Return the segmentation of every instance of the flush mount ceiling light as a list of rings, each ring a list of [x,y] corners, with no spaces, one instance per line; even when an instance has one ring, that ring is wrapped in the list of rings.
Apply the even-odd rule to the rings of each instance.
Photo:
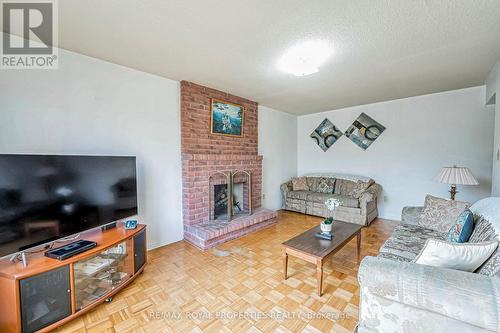
[[[281,70],[287,73],[290,73],[296,76],[303,76],[312,74],[319,71],[319,67],[330,55],[332,51],[329,45],[323,41],[307,41],[295,45],[285,52],[285,53],[279,61],[277,67]]]

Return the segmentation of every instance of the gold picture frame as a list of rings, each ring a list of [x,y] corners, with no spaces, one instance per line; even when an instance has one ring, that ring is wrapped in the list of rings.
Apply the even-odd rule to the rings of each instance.
[[[211,130],[211,134],[238,137],[244,137],[244,126],[245,110],[243,106],[241,105],[213,98],[210,99],[210,107],[211,121],[210,126]]]

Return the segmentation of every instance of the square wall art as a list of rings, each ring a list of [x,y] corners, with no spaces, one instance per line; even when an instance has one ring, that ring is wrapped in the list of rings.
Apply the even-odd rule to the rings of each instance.
[[[312,132],[310,136],[317,144],[325,152],[344,134],[326,118],[325,118],[317,128]]]
[[[243,135],[244,114],[244,110],[243,106],[215,99],[211,99],[211,133],[231,136],[242,137]]]
[[[362,113],[347,130],[345,134],[351,141],[360,147],[365,150],[375,141],[386,128],[382,125],[364,113]]]

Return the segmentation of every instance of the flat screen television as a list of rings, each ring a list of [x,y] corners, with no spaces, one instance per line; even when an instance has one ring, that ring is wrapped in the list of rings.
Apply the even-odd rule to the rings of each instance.
[[[137,214],[136,157],[119,156],[13,155],[0,153],[0,257],[69,236]]]

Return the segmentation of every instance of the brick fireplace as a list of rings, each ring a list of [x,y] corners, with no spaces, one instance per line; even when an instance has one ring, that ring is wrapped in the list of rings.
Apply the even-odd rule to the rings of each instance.
[[[207,249],[216,245],[266,227],[276,222],[276,212],[261,207],[262,189],[262,156],[258,155],[258,103],[186,81],[181,81],[181,140],[183,191],[183,219],[185,240],[202,249]],[[225,136],[211,133],[210,103],[213,98],[244,106],[244,125],[242,137]],[[242,212],[232,205],[235,214],[218,217],[214,216],[215,202],[214,193],[216,185],[225,185],[232,189],[241,186],[239,198]],[[230,199],[229,204],[233,204]]]

